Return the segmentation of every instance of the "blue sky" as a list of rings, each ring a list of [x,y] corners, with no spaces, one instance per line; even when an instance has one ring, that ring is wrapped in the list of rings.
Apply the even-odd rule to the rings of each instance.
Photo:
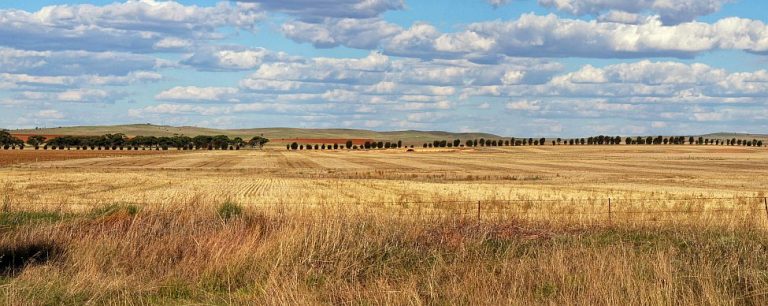
[[[406,129],[489,132],[513,136],[549,136],[691,134],[722,131],[765,133],[768,129],[768,2],[755,0],[495,0],[438,1],[434,0],[335,0],[162,1],[158,0],[105,1],[45,1],[0,2],[0,127],[18,128],[139,123],[235,128],[282,126],[320,128]]]

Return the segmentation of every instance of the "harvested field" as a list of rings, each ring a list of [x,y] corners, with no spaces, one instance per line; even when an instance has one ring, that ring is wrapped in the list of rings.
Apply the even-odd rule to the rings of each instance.
[[[768,172],[768,152],[760,148],[733,148],[729,149],[692,147],[621,147],[601,148],[579,147],[543,147],[533,151],[528,148],[475,149],[444,152],[429,150],[410,152],[403,150],[377,151],[301,151],[267,150],[173,152],[141,151],[122,152],[76,151],[23,151],[24,159],[13,159],[19,151],[0,151],[6,163],[16,163],[3,170],[3,184],[22,184],[18,180],[45,182],[53,179],[74,182],[69,188],[72,194],[50,194],[44,190],[27,190],[23,193],[57,198],[61,201],[76,203],[98,199],[106,201],[135,201],[169,199],[192,196],[214,202],[227,198],[235,198],[251,204],[285,200],[286,194],[268,192],[241,194],[236,190],[250,190],[251,181],[281,179],[300,201],[307,202],[331,198],[335,190],[345,190],[339,197],[354,198],[354,194],[365,195],[366,200],[385,201],[414,198],[421,200],[440,199],[483,200],[556,199],[633,198],[761,196],[768,185],[768,179],[758,174]],[[103,182],[113,185],[131,185],[133,192],[102,193],[97,187]],[[136,182],[162,182],[166,182],[163,188],[144,188]],[[86,200],[77,194],[90,195]]]
[[[768,151],[764,148],[731,148],[686,146],[550,147],[552,146],[440,150],[328,151],[243,150],[239,151],[144,151],[130,152],[24,151],[25,159],[9,157],[21,152],[0,151],[7,164],[0,169],[0,299],[5,304],[390,304],[671,304],[766,304],[768,260],[768,220],[766,198]]]
[[[172,154],[176,151],[148,151],[96,150],[36,150],[27,148],[23,150],[0,150],[0,167],[12,165],[50,161],[70,161],[83,159],[104,158],[110,158],[130,156],[143,156],[163,154]]]

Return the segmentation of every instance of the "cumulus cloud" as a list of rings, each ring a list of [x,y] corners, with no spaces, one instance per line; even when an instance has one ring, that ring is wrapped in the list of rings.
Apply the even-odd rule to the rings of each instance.
[[[238,0],[242,2],[251,2],[260,4],[260,7],[266,10],[281,12],[293,15],[305,20],[315,20],[319,18],[329,17],[340,18],[368,18],[375,17],[389,10],[400,10],[405,8],[403,0]]]
[[[365,49],[374,49],[379,45],[381,41],[397,34],[403,30],[400,26],[387,22],[379,18],[359,19],[347,18],[343,19],[333,18],[326,18],[318,22],[291,21],[282,25],[281,30],[285,36],[297,42],[306,43],[310,43],[316,47],[321,48],[330,48],[342,45],[354,48]]]
[[[146,71],[132,72],[125,76],[106,76],[90,75],[68,76],[42,76],[23,74],[0,73],[0,88],[11,90],[30,90],[35,89],[43,91],[55,91],[86,86],[105,85],[128,85],[142,83],[155,82],[161,80],[162,76],[158,73]]]
[[[97,89],[76,89],[74,90],[69,90],[56,94],[57,100],[67,102],[78,102],[82,103],[89,102],[102,102],[106,100],[111,94],[105,90]]]
[[[647,60],[639,62],[611,65],[601,68],[596,68],[588,65],[575,72],[553,78],[541,91],[550,90],[559,94],[585,96],[664,97],[671,97],[681,102],[701,100],[706,98],[768,96],[768,72],[760,70],[754,72],[734,73],[729,73],[723,69],[718,69],[700,63],[688,64],[673,62],[653,62]]]
[[[456,91],[455,86],[470,85],[534,84],[543,83],[552,75],[562,69],[562,65],[548,60],[528,59],[506,59],[494,65],[479,64],[464,60],[440,60],[424,61],[412,59],[393,59],[380,53],[373,52],[364,58],[356,59],[317,58],[289,63],[279,62],[262,64],[256,72],[240,82],[240,86],[251,91],[264,92],[317,92],[325,89],[337,89],[344,86],[355,86],[354,90],[373,95],[453,95]]]
[[[182,60],[181,63],[187,65],[203,70],[221,71],[230,70],[234,71],[241,70],[249,70],[257,68],[266,62],[295,62],[301,60],[297,57],[293,57],[284,52],[278,52],[272,51],[262,48],[248,48],[240,46],[207,46],[197,50],[191,55]]]
[[[203,87],[189,86],[187,87],[175,87],[164,91],[156,95],[154,99],[168,101],[196,101],[219,102],[235,102],[239,101],[235,97],[239,91],[237,88],[223,87]]]
[[[510,102],[506,104],[506,109],[514,111],[537,111],[541,109],[541,102],[539,101],[534,101],[522,100],[524,101],[520,101]]]
[[[263,13],[256,4],[241,3],[232,5],[226,2],[210,7],[188,6],[172,1],[132,0],[127,2],[96,6],[91,4],[46,6],[35,12],[12,9],[0,9],[0,38],[0,45],[29,50],[137,51],[150,52],[157,49],[182,49],[192,44],[192,40],[210,40],[222,37],[215,31],[222,27],[253,28],[254,24],[263,18]]]
[[[461,54],[481,56],[498,53],[510,56],[573,56],[594,58],[671,56],[676,57],[690,57],[702,52],[714,50],[743,50],[753,52],[768,52],[768,28],[763,22],[735,17],[723,19],[713,24],[694,22],[671,26],[666,26],[656,19],[646,23],[634,25],[565,19],[561,19],[554,15],[542,16],[528,14],[515,21],[496,21],[471,24],[464,32],[445,34],[439,36],[462,36],[471,33],[493,42],[487,50],[471,46],[463,47],[459,45],[452,49],[434,49],[436,53]],[[401,48],[397,44],[394,49]]]
[[[280,103],[247,103],[223,106],[216,106],[189,104],[171,104],[165,103],[141,108],[135,108],[128,111],[129,116],[142,118],[153,115],[191,115],[208,116],[229,115],[258,112],[260,113],[277,114],[311,112],[315,112],[327,110],[334,106],[327,104],[304,104],[304,105]]]
[[[722,6],[735,0],[676,0],[672,1],[668,0],[537,0],[541,5],[553,8],[571,14],[579,16],[586,15],[592,15],[597,16],[607,12],[617,12],[633,14],[648,13],[660,15],[664,22],[674,24],[693,20],[697,17],[707,15],[719,11]]]
[[[33,115],[35,116],[33,117],[40,119],[63,119],[66,117],[64,114],[57,110],[53,109],[46,109],[44,110],[39,111]]]
[[[280,62],[261,65],[258,70],[240,85],[258,90],[251,84],[256,84],[253,80],[286,81],[355,84],[373,84],[381,81],[382,73],[390,66],[390,58],[375,52],[364,58],[358,59],[314,58],[309,61],[293,63]]]
[[[166,66],[165,62],[149,56],[126,53],[110,52],[64,51],[31,51],[0,47],[0,72],[11,73],[20,73],[34,75],[61,76],[94,75],[114,75],[123,76],[133,72],[142,70],[147,71]]]
[[[368,31],[369,24],[357,22],[341,28],[326,23],[308,24],[308,28],[294,32],[290,23],[283,27],[283,33],[298,42],[309,42],[321,46],[344,46],[363,49],[381,49],[384,54],[428,59],[443,58],[447,59],[464,58],[479,62],[491,63],[504,56],[521,57],[641,58],[646,57],[668,57],[689,58],[704,52],[718,50],[739,50],[757,53],[768,52],[768,28],[762,21],[733,17],[722,19],[712,24],[700,22],[690,22],[674,25],[664,25],[660,19],[649,18],[638,24],[590,21],[575,19],[564,19],[552,14],[544,16],[526,13],[517,20],[505,21],[499,20],[469,24],[461,32],[443,33],[433,26],[425,23],[417,23],[406,29],[393,24],[374,27],[373,40],[367,40],[348,34]],[[313,34],[302,35],[303,31]]]

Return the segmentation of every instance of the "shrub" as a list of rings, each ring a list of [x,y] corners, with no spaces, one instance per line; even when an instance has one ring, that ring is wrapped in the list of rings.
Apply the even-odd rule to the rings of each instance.
[[[224,220],[228,220],[232,218],[239,217],[242,213],[242,207],[235,203],[229,202],[225,202],[218,208],[217,212],[219,217]]]

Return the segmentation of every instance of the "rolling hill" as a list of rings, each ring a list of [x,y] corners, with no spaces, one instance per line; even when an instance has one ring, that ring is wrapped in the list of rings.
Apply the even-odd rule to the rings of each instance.
[[[140,135],[145,136],[172,136],[177,133],[189,136],[206,135],[225,135],[231,137],[241,137],[245,139],[258,135],[273,139],[369,139],[387,141],[401,140],[407,143],[417,143],[436,140],[487,138],[500,138],[500,136],[486,133],[454,133],[438,131],[414,131],[416,130],[382,132],[358,129],[319,129],[285,128],[224,129],[216,129],[186,126],[179,127],[144,124],[133,124],[129,125],[99,126],[82,126],[36,129],[12,130],[12,134],[69,135],[87,136],[120,133],[130,136]]]
[[[98,126],[80,126],[34,129],[10,130],[12,134],[41,135],[73,135],[86,136],[121,133],[131,136],[141,135],[146,136],[172,136],[177,133],[189,136],[206,135],[225,135],[231,137],[240,137],[248,139],[259,134],[274,140],[307,139],[368,139],[386,141],[392,141],[401,140],[406,143],[415,144],[436,140],[469,139],[497,139],[503,136],[486,133],[455,133],[439,131],[418,131],[414,130],[396,131],[387,131],[383,132],[359,129],[333,129],[277,128],[229,129],[218,129],[188,126],[181,127],[146,124],[132,124],[128,125]],[[732,138],[745,139],[755,139],[768,140],[768,135],[762,134],[728,133],[722,132],[702,135],[702,137],[712,139],[728,139]]]

